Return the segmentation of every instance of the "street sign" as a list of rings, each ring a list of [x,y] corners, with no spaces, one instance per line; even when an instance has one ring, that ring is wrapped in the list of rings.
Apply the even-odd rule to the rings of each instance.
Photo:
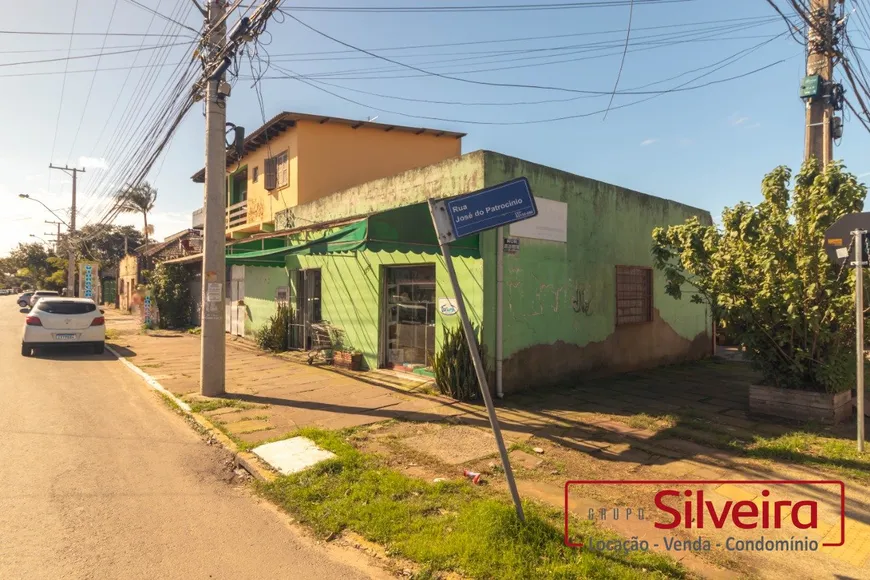
[[[848,214],[843,216],[826,230],[824,247],[829,258],[835,263],[851,266],[855,259],[855,249],[853,244],[854,230],[865,230],[870,232],[870,212]],[[865,262],[870,253],[870,236],[864,235],[862,252]]]
[[[528,181],[524,176],[495,186],[435,203],[438,210],[439,218],[437,222],[439,238],[450,241],[487,230],[527,219],[537,215],[537,209]]]

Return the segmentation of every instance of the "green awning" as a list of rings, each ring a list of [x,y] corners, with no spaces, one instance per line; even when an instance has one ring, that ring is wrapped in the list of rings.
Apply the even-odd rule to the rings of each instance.
[[[440,254],[440,249],[428,209],[428,204],[423,203],[382,212],[343,227],[316,239],[279,248],[228,253],[226,257],[227,264],[283,267],[287,255],[319,255],[363,250],[412,253]],[[475,235],[455,241],[451,245],[452,254],[458,256],[479,258],[479,236]]]

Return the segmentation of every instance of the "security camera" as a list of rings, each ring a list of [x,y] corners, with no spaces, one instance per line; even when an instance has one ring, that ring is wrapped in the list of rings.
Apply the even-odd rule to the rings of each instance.
[[[223,80],[218,86],[218,95],[223,98],[229,97],[231,93],[231,84]]]

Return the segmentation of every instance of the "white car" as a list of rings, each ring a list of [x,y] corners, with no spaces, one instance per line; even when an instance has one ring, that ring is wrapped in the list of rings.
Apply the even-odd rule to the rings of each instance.
[[[103,354],[105,347],[105,320],[102,310],[90,299],[69,298],[56,296],[50,297],[43,296],[36,303],[26,317],[22,337],[21,356],[30,356],[35,349],[47,347],[80,346],[90,346],[95,354]]]
[[[55,297],[59,296],[59,292],[53,291],[37,290],[30,296],[29,300],[29,304],[31,309],[39,299],[50,296],[51,297]]]

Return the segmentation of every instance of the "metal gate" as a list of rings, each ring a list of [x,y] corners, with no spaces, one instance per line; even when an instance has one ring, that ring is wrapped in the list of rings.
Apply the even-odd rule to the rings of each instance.
[[[228,330],[232,335],[241,336],[245,336],[245,330],[246,308],[243,303],[245,296],[245,266],[241,265],[232,265],[230,285],[230,299],[227,305]]]

